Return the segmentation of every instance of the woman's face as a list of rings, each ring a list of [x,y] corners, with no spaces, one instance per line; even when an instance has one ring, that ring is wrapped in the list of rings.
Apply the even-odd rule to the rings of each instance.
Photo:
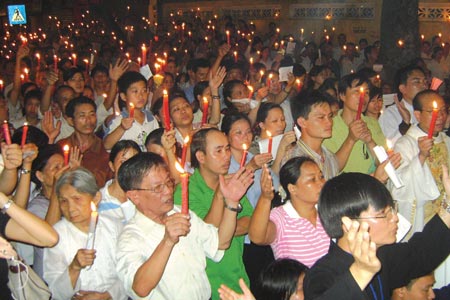
[[[51,189],[53,187],[55,174],[62,168],[64,167],[64,159],[62,155],[60,154],[53,154],[48,160],[46,164],[42,170],[41,171],[37,171],[36,174],[37,178],[41,181],[42,185],[43,186],[47,189]]]
[[[304,162],[300,168],[300,175],[295,185],[290,185],[290,192],[292,201],[300,201],[303,203],[308,203],[313,205],[317,204],[321,190],[325,182],[325,180],[320,169],[315,162]]]
[[[139,153],[133,148],[127,148],[122,150],[116,155],[116,156],[113,162],[109,162],[110,168],[114,172],[116,179],[118,175],[118,171],[121,165],[130,158],[134,156]]]
[[[269,111],[267,116],[265,120],[259,124],[262,131],[269,131],[272,136],[276,136],[284,133],[284,132],[286,125],[284,114],[283,110],[280,108],[274,108]]]
[[[379,115],[381,111],[383,104],[383,100],[381,97],[381,95],[377,95],[371,99],[370,100],[367,107],[367,112],[373,115]]]
[[[69,79],[66,83],[68,85],[74,89],[76,93],[76,94],[80,95],[83,93],[85,84],[84,75],[83,77],[82,73],[75,73],[74,76]]]
[[[168,75],[166,76],[165,76],[162,83],[162,87],[165,89],[170,90],[172,89],[174,85],[174,81],[172,77],[173,76]]]
[[[243,150],[243,144],[246,144],[248,150],[252,141],[253,137],[252,131],[250,125],[247,120],[245,120],[241,119],[233,123],[230,130],[228,134],[228,140],[232,149],[241,150]]]
[[[248,91],[247,87],[243,84],[238,84],[234,86],[234,87],[231,94],[231,100],[239,99],[243,99],[248,97]]]
[[[192,108],[188,101],[185,99],[180,97],[173,100],[169,103],[170,115],[175,127],[182,127],[187,126],[192,124],[193,118],[193,113]]]
[[[80,192],[71,185],[65,183],[60,189],[59,194],[60,192],[59,198],[60,208],[64,217],[78,228],[85,228],[89,225],[91,213],[91,202],[97,203],[100,197],[99,192],[95,197],[87,193]]]
[[[281,84],[279,80],[279,75],[275,73],[273,74],[272,75],[272,79],[267,79],[270,80],[270,84],[269,93],[277,95],[278,94],[281,92]]]

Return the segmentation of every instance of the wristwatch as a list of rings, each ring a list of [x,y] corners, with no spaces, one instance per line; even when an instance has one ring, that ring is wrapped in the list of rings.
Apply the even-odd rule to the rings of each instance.
[[[21,167],[20,172],[21,175],[28,174],[32,171],[31,170],[27,170],[27,169],[22,168]]]
[[[1,213],[6,214],[6,212],[14,202],[13,201],[10,197],[8,200],[1,209]]]
[[[229,209],[230,210],[239,214],[242,210],[243,209],[241,204],[239,202],[237,206],[238,207],[235,207],[229,206],[225,200],[224,198],[224,204],[225,208]]]
[[[445,197],[442,201],[442,205],[441,203],[443,209],[445,209],[447,213],[450,213],[450,203],[445,200]]]

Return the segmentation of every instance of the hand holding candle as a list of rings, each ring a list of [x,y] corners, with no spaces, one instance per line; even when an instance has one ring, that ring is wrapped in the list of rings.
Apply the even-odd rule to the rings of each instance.
[[[11,143],[11,138],[9,129],[9,125],[7,121],[5,120],[2,126],[3,126],[3,129],[4,139],[7,145],[11,145],[12,141]]]
[[[360,120],[361,118],[362,111],[365,99],[365,91],[363,87],[360,87],[360,92],[359,99],[358,108],[355,120]]]
[[[178,162],[176,162],[175,165],[176,168],[180,174],[181,185],[182,193],[182,197],[181,201],[182,205],[181,211],[184,215],[189,213],[189,196],[188,192],[189,178],[189,174],[186,172],[184,170]]]
[[[433,107],[432,116],[428,132],[428,137],[430,140],[433,136],[436,123],[438,115],[439,112],[437,108],[437,104],[436,101],[433,101]]]
[[[129,106],[129,118],[134,118],[135,107],[133,103],[130,103]]]

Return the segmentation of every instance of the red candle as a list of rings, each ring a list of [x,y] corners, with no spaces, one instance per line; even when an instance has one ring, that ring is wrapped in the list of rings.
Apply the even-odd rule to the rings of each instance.
[[[133,103],[130,103],[129,106],[129,116],[130,118],[134,118],[134,115],[135,107]]]
[[[270,91],[271,83],[273,75],[274,74],[269,74],[267,81],[267,86],[269,91]]]
[[[70,149],[69,144],[68,146],[67,144],[63,146],[64,160],[64,165],[67,166],[69,162],[69,157]]]
[[[227,44],[231,46],[230,37],[230,31],[227,30],[226,33],[227,40]]]
[[[147,51],[147,49],[144,43],[141,48],[142,52],[142,66],[146,65]]]
[[[252,56],[249,60],[250,64],[250,69],[254,68],[253,67],[253,58]]]
[[[249,85],[247,88],[249,89],[248,99],[252,99],[253,95],[253,91],[254,91],[253,87]]]
[[[180,174],[181,185],[182,189],[182,197],[181,201],[182,205],[181,212],[184,214],[188,214],[189,212],[188,186],[189,182],[189,174],[186,172],[184,170],[177,161],[175,165]]]
[[[243,152],[242,157],[240,163],[240,168],[243,168],[245,165],[247,154],[248,153],[247,150],[247,145],[245,144],[242,145],[243,148]]]
[[[26,143],[27,138],[28,126],[27,122],[25,122],[23,126],[22,135],[21,144],[22,149]]]
[[[360,90],[360,94],[358,108],[356,118],[356,120],[360,120],[361,118],[362,111],[364,103],[365,97],[365,92],[363,87],[361,87]]]
[[[203,112],[201,124],[202,126],[207,123],[208,111],[209,107],[209,103],[206,97],[203,97]]]
[[[266,135],[267,134],[269,138],[268,143],[268,153],[271,153],[272,151],[272,142],[273,144],[272,134],[268,131],[266,131]]]
[[[4,85],[4,84],[3,80],[0,80],[0,93],[3,93]]]
[[[77,56],[74,52],[72,55],[72,62],[74,67],[78,66],[77,65]]]
[[[430,140],[433,136],[435,126],[438,115],[439,112],[437,108],[437,104],[436,101],[433,101],[433,109],[432,116],[428,132],[428,137]]]
[[[234,57],[234,61],[236,64],[238,60],[238,56],[237,51],[235,51],[233,53]]]
[[[29,80],[29,69],[28,68],[24,68],[25,78],[25,82],[28,82]]]
[[[186,137],[183,142],[184,142],[183,145],[181,161],[181,167],[184,169],[186,161],[187,151],[189,147],[189,136],[186,136]]]
[[[58,73],[58,64],[57,66],[58,62],[58,58],[57,55],[55,55],[53,56],[54,62],[54,72],[57,73]]]
[[[35,53],[37,54],[35,55],[37,59],[37,66],[36,68],[39,72],[40,66],[40,54],[39,53]]]
[[[299,94],[302,88],[302,83],[300,79],[298,79],[296,80],[297,86],[297,91]]]
[[[163,109],[164,123],[165,127],[164,125],[165,130],[169,131],[171,127],[170,125],[170,121],[169,104],[169,100],[167,90],[163,90]]]
[[[9,129],[9,125],[7,121],[5,120],[3,124],[3,128],[4,138],[7,145],[11,145],[11,138]]]
[[[86,73],[89,73],[89,60],[88,59],[84,59],[83,62],[85,63],[86,67]]]

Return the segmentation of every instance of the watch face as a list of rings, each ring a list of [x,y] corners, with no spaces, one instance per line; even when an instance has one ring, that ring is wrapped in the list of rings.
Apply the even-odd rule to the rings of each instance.
[[[236,210],[239,214],[243,209],[242,205],[239,203],[238,204],[238,205],[236,209]]]

